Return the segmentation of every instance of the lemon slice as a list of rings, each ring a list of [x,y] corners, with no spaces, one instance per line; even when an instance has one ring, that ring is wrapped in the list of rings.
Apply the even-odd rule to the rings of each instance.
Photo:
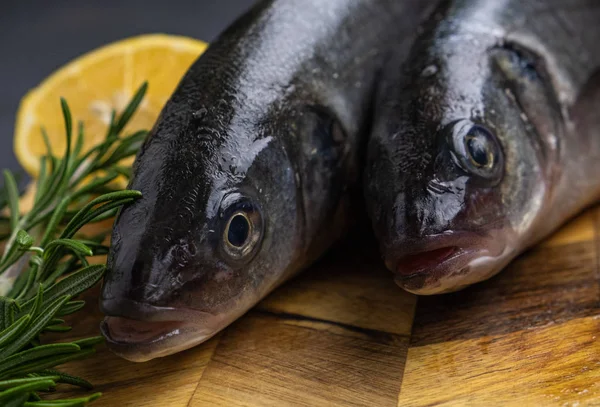
[[[59,98],[64,97],[70,106],[74,120],[83,122],[85,134],[84,151],[102,140],[106,133],[113,108],[118,113],[124,109],[132,96],[145,80],[150,84],[145,98],[123,134],[142,129],[150,129],[165,103],[176,87],[185,72],[207,47],[206,42],[178,36],[156,34],[136,37],[111,44],[90,52],[74,60],[51,75],[22,99],[17,116],[14,139],[14,148],[17,159],[24,169],[34,178],[39,174],[40,158],[47,153],[41,130],[42,126],[47,132],[54,154],[61,156],[65,148],[65,131]]]

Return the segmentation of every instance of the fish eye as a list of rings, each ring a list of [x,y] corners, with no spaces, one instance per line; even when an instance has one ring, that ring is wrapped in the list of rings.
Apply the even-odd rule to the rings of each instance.
[[[501,179],[503,172],[503,154],[499,142],[494,134],[484,126],[472,122],[468,120],[463,120],[452,124],[452,139],[453,153],[460,168],[464,171],[479,178],[493,182]]]
[[[475,167],[482,168],[490,167],[494,165],[494,150],[495,146],[491,140],[491,135],[484,129],[479,126],[473,126],[465,137],[465,148],[470,161]]]
[[[229,224],[227,230],[227,243],[235,247],[241,247],[245,244],[248,239],[251,227],[250,221],[245,213],[241,212],[235,214],[229,221]]]
[[[235,261],[248,261],[256,251],[262,238],[263,232],[262,218],[258,209],[248,201],[242,200],[232,204],[223,212],[223,219],[226,221],[222,236],[222,245],[223,251],[228,259]]]

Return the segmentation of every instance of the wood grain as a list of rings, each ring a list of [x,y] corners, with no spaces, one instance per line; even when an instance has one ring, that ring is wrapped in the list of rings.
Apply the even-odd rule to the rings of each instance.
[[[593,209],[564,229],[574,231],[570,236],[562,230],[552,243],[540,245],[522,256],[495,278],[454,294],[419,299],[398,406],[467,405],[537,406],[542,405],[563,406],[600,405],[600,287],[598,257],[598,209]],[[581,236],[592,236],[590,241]]]
[[[190,404],[194,406],[208,405],[215,406],[314,406],[327,405],[378,406],[395,406],[399,390],[407,345],[407,338],[348,330],[342,327],[319,322],[293,320],[252,312],[224,334]]]
[[[600,344],[596,336],[600,334],[600,319],[592,317],[569,321],[563,324],[553,324],[535,329],[517,331],[502,335],[446,342],[410,348],[407,365],[398,406],[441,406],[458,405],[487,406],[543,406],[547,405],[566,406],[583,405],[600,402]]]
[[[208,343],[174,356],[139,364],[123,361],[102,347],[95,358],[69,364],[63,369],[90,378],[104,394],[94,406],[341,406],[571,406],[600,405],[600,327],[599,208],[584,213],[549,239],[523,255],[498,276],[458,293],[418,299],[394,286],[389,272],[384,269],[371,238],[358,239],[339,248],[306,272],[281,287],[238,321]],[[101,317],[96,308],[96,292],[90,292],[88,308],[72,322],[75,327],[73,336],[96,335]],[[62,386],[54,397],[83,393]]]
[[[286,313],[300,315],[365,329],[382,331],[406,336],[410,335],[416,300],[415,296],[401,290],[393,283],[391,276],[379,259],[373,238],[359,244],[347,244],[339,248],[298,278],[282,287],[264,300],[257,308],[276,313]]]
[[[247,406],[313,406],[317,405],[386,406],[396,405],[405,359],[415,298],[394,286],[387,271],[378,264],[375,248],[370,246],[366,252],[346,247],[339,249],[307,273],[283,287],[264,301],[254,310],[224,333],[190,405]]]
[[[420,346],[431,343],[467,339],[502,334],[529,329],[553,323],[558,324],[571,319],[598,314],[600,295],[600,288],[596,274],[597,266],[594,241],[565,245],[560,248],[560,255],[556,255],[556,247],[538,247],[519,258],[500,274],[490,280],[470,287],[460,292],[440,296],[420,297],[412,334],[411,345]]]

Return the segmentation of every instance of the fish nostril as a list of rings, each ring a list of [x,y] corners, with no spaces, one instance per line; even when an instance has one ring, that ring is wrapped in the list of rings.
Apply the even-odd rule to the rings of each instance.
[[[198,248],[195,242],[184,239],[181,239],[178,243],[172,246],[167,256],[165,256],[165,261],[164,265],[173,271],[180,271],[189,266],[189,265],[198,254]]]
[[[179,245],[174,248],[173,253],[172,269],[180,270],[186,267],[190,260],[191,254],[187,246]]]

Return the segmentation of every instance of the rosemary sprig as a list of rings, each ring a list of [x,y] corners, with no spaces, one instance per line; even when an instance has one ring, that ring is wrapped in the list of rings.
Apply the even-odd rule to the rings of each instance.
[[[88,397],[57,400],[42,400],[41,393],[53,390],[60,382],[90,390],[93,386],[84,379],[51,369],[66,362],[87,357],[95,352],[94,346],[103,340],[100,336],[67,343],[44,343],[44,332],[64,332],[70,330],[61,317],[75,313],[85,305],[84,301],[72,299],[99,282],[106,268],[102,265],[89,265],[87,257],[107,254],[109,248],[102,244],[105,236],[87,237],[81,236],[81,230],[85,225],[112,217],[122,205],[130,203],[141,196],[140,192],[128,190],[114,191],[110,183],[119,176],[129,174],[118,163],[134,155],[146,136],[146,130],[123,136],[123,131],[142,100],[147,88],[145,83],[136,93],[124,111],[119,115],[114,113],[104,140],[86,151],[82,151],[85,137],[83,124],[79,122],[76,141],[72,142],[72,117],[67,101],[60,99],[65,124],[66,152],[61,158],[55,156],[46,133],[42,131],[48,152],[42,159],[33,206],[27,213],[20,215],[18,187],[13,175],[9,170],[4,171],[4,193],[0,195],[0,210],[9,214],[6,218],[0,217],[0,224],[8,228],[0,258],[0,405],[38,407],[49,406],[72,407],[85,405],[99,397],[99,392]]]

